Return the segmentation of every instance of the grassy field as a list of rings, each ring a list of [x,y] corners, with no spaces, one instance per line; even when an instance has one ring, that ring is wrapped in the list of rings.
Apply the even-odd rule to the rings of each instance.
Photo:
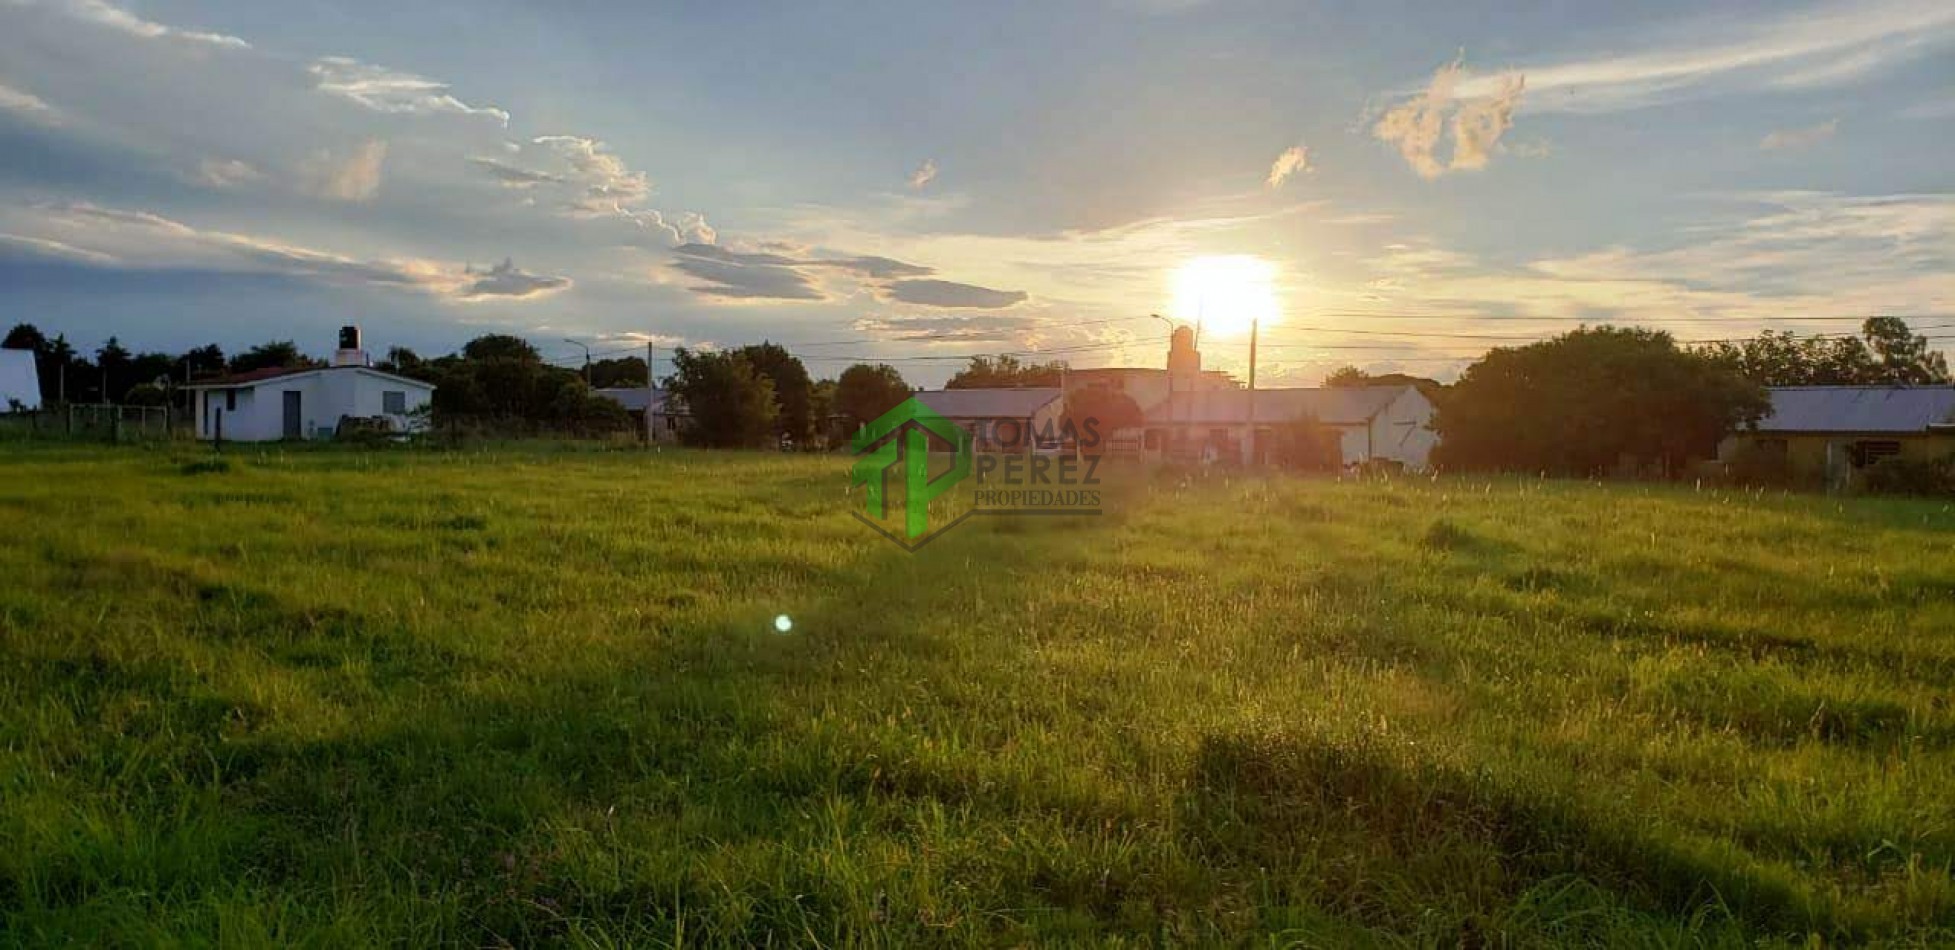
[[[851,519],[839,459],[542,450],[232,453],[225,471],[191,450],[11,446],[0,467],[0,942],[302,944],[1008,944],[1044,941],[1344,945],[1566,944],[1948,943],[1955,929],[1955,512],[1950,505],[1522,481],[1142,480],[1113,493],[1102,519],[974,520],[911,556]]]

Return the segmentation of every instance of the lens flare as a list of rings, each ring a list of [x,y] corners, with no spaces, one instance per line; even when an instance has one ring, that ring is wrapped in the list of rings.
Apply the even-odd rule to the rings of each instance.
[[[785,634],[791,631],[793,627],[793,623],[791,619],[788,615],[782,614],[775,617],[773,623],[774,628],[776,632]]]

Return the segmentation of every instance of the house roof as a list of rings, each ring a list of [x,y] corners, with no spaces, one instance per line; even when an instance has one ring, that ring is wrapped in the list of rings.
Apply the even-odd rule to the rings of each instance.
[[[17,402],[30,409],[40,408],[41,393],[35,354],[31,349],[0,349],[0,413],[6,412],[13,402]]]
[[[364,366],[341,366],[337,367],[269,367],[228,376],[196,381],[185,385],[185,389],[214,389],[247,388],[269,380],[332,372],[360,372],[418,388],[432,390],[436,388],[434,384]]]
[[[663,389],[649,390],[645,387],[611,387],[592,390],[595,395],[615,401],[629,411],[640,412],[646,409],[649,391],[653,412],[666,412],[670,403],[667,392]]]
[[[918,392],[913,395],[931,410],[947,418],[1028,418],[1063,396],[1060,388],[1000,389],[952,389]]]
[[[1773,411],[1757,424],[1758,431],[1832,433],[1861,432],[1916,433],[1955,423],[1955,386],[1892,387],[1888,386],[1827,386],[1823,387],[1776,387],[1768,389]]]
[[[1413,386],[1372,386],[1259,390],[1215,390],[1176,393],[1145,412],[1149,424],[1246,424],[1251,418],[1252,399],[1257,423],[1279,423],[1309,416],[1326,425],[1363,425]]]

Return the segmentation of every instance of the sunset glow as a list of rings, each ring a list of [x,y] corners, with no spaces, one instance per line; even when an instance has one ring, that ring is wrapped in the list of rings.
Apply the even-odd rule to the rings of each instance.
[[[1205,336],[1234,337],[1246,335],[1253,321],[1269,324],[1280,319],[1281,309],[1275,286],[1275,266],[1267,261],[1250,255],[1217,255],[1191,259],[1176,270],[1172,284],[1174,316],[1183,322],[1200,325]]]

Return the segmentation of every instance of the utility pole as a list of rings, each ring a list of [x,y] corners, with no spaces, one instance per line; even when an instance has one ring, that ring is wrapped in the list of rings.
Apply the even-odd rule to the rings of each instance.
[[[657,390],[654,366],[654,344],[649,338],[646,344],[647,388],[647,400],[645,410],[645,431],[647,446],[653,444],[656,438],[654,419],[657,396]]]
[[[1245,461],[1254,464],[1260,440],[1256,429],[1257,415],[1257,392],[1256,387],[1257,353],[1259,330],[1259,318],[1253,318],[1249,354],[1249,393],[1248,432],[1249,458]]]
[[[583,350],[584,358],[583,375],[587,390],[591,387],[591,354],[588,345],[573,339],[566,338],[565,342],[578,346]]]

